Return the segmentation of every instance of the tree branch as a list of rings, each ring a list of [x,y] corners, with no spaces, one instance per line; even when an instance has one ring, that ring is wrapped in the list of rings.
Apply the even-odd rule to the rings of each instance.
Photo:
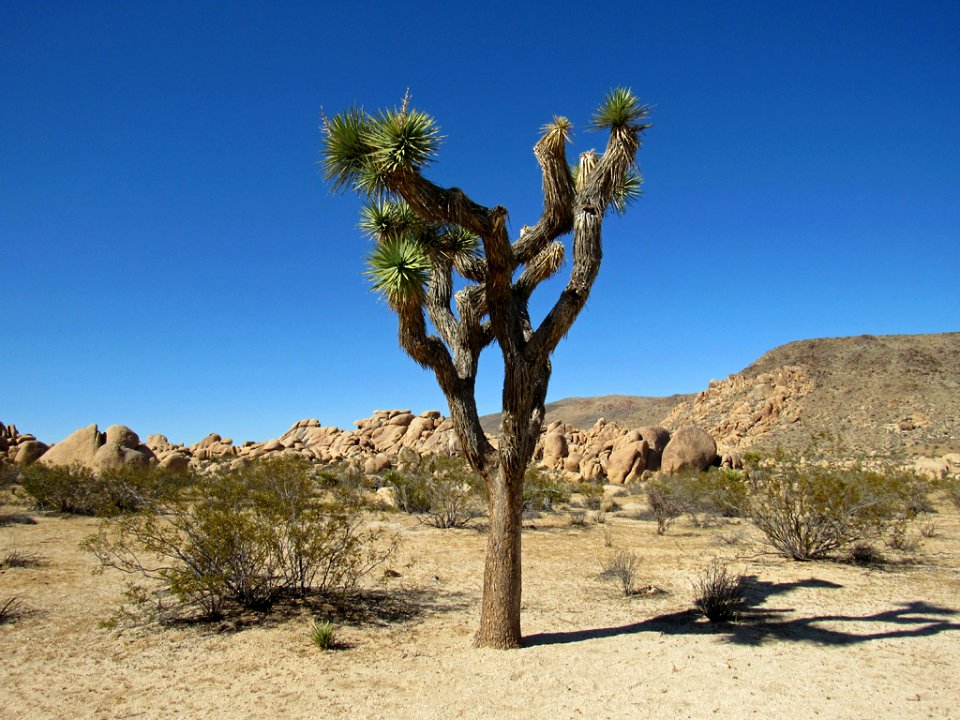
[[[399,321],[399,338],[401,346],[417,363],[434,371],[439,385],[445,396],[456,427],[461,429],[460,438],[465,456],[475,470],[484,472],[494,452],[481,427],[474,396],[475,372],[462,378],[457,372],[449,352],[440,339],[427,334],[423,308],[419,303],[411,301],[396,307]]]
[[[530,227],[514,245],[514,253],[518,264],[526,264],[539,254],[549,242],[570,231],[573,225],[574,184],[566,158],[565,146],[566,140],[565,127],[556,123],[547,127],[546,131],[534,147],[534,153],[541,167],[543,179],[544,208],[538,221],[534,226]]]
[[[633,165],[639,144],[639,133],[643,130],[638,125],[612,129],[604,156],[594,163],[581,164],[581,170],[589,169],[589,177],[577,179],[582,189],[576,195],[574,221],[573,265],[568,283],[556,303],[535,333],[526,349],[530,358],[542,361],[546,359],[569,330],[585,304],[598,273],[602,257],[601,228],[603,218],[616,190],[622,183],[627,170]]]
[[[448,259],[440,257],[432,260],[432,269],[426,295],[426,304],[431,321],[436,328],[447,345],[452,348],[455,344],[457,333],[457,323],[450,306],[452,295],[452,270],[451,263]]]

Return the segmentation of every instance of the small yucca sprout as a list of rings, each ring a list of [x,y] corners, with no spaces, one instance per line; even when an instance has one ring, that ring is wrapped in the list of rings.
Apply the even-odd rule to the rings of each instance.
[[[322,650],[328,650],[334,647],[336,643],[336,632],[333,623],[329,621],[314,621],[311,626],[311,639],[314,644]]]

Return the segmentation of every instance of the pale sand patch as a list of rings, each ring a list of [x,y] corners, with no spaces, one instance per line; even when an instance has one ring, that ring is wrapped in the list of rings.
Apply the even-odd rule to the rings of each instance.
[[[758,553],[758,546],[716,544],[717,528],[694,528],[682,520],[659,538],[652,522],[613,516],[607,521],[615,546],[637,551],[642,557],[638,583],[662,589],[665,593],[624,599],[611,583],[597,579],[601,560],[609,554],[602,525],[571,527],[563,514],[541,518],[524,535],[524,630],[529,647],[507,652],[474,649],[471,642],[477,619],[485,538],[474,530],[441,531],[421,526],[403,515],[384,515],[372,520],[401,533],[404,545],[391,565],[402,577],[374,583],[421,606],[413,619],[340,627],[348,649],[323,653],[310,644],[308,615],[231,632],[193,626],[110,629],[101,626],[119,603],[125,578],[117,572],[92,575],[96,562],[77,545],[96,528],[96,520],[38,516],[39,524],[0,527],[0,559],[14,548],[43,558],[39,567],[4,569],[0,575],[0,599],[17,594],[31,611],[20,621],[0,627],[0,717],[7,718],[615,718],[633,717],[960,718],[960,516],[944,504],[936,518],[939,536],[925,540],[914,564],[874,570],[833,563],[794,563]],[[755,578],[751,616],[734,625],[712,626],[691,616],[691,582],[713,556],[729,558],[733,568]]]

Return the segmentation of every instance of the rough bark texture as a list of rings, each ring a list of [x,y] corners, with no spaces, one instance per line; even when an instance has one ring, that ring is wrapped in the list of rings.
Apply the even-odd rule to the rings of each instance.
[[[486,208],[474,202],[459,188],[444,189],[423,178],[418,169],[398,168],[385,176],[386,187],[426,221],[436,226],[461,228],[479,237],[483,254],[453,257],[431,254],[431,274],[424,292],[392,304],[398,315],[400,345],[418,363],[433,370],[444,393],[467,460],[486,480],[489,502],[490,522],[478,645],[508,649],[520,645],[522,491],[524,475],[542,426],[552,353],[585,304],[601,265],[601,221],[633,164],[643,126],[631,121],[612,128],[605,152],[599,157],[591,151],[581,156],[576,183],[566,157],[568,121],[556,118],[533,148],[543,176],[544,209],[535,225],[523,228],[512,244],[507,234],[507,210],[501,207]],[[502,351],[505,370],[502,421],[496,450],[483,433],[473,395],[479,354],[495,340]],[[532,327],[527,302],[538,285],[561,269],[567,252],[562,237],[572,232],[572,267],[566,287],[539,327]],[[452,274],[455,270],[471,284],[454,295]],[[429,334],[427,317],[439,336]]]

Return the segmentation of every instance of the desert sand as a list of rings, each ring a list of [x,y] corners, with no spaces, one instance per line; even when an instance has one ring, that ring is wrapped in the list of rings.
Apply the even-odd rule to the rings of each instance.
[[[372,514],[368,520],[402,536],[402,546],[387,567],[400,577],[385,577],[381,568],[366,580],[370,609],[359,618],[337,618],[341,649],[322,651],[310,642],[310,624],[317,611],[299,609],[247,622],[166,625],[113,621],[127,577],[113,570],[96,575],[97,561],[78,544],[97,528],[98,520],[31,513],[38,524],[0,526],[0,559],[15,550],[34,557],[36,564],[0,571],[0,599],[18,595],[26,611],[20,620],[0,626],[0,718],[17,718],[583,718],[661,717],[666,718],[960,718],[960,515],[944,502],[932,518],[937,532],[918,548],[908,555],[883,548],[891,563],[873,569],[835,562],[792,562],[768,553],[749,523],[699,528],[682,518],[661,538],[638,512],[640,498],[622,498],[623,509],[599,524],[573,525],[565,512],[533,518],[524,534],[524,649],[509,651],[475,649],[471,640],[478,618],[484,535],[475,529],[437,530],[399,513]],[[712,625],[692,612],[692,582],[712,557],[721,557],[750,579],[749,606],[735,623]],[[640,554],[639,594],[628,598],[597,574],[614,547]],[[743,539],[732,545],[719,542],[719,536]]]

